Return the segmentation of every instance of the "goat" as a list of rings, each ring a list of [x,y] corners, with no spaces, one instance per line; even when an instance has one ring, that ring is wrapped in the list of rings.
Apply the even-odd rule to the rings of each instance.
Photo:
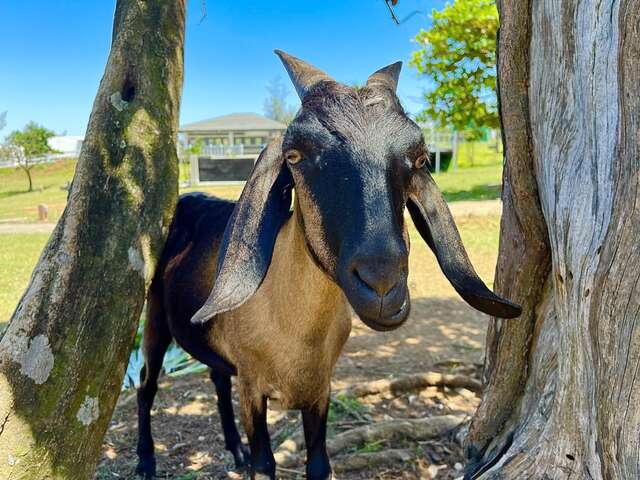
[[[395,93],[401,65],[399,61],[371,74],[365,86],[356,90],[337,83],[319,69],[277,50],[301,99],[301,108],[283,136],[273,141],[262,151],[237,203],[196,194],[182,195],[148,295],[148,315],[144,332],[145,365],[138,394],[139,424],[138,473],[150,478],[156,473],[150,416],[163,356],[172,338],[196,359],[209,366],[216,389],[226,448],[232,453],[237,466],[250,466],[251,478],[275,478],[275,465],[266,422],[267,399],[278,399],[284,408],[301,410],[307,451],[307,478],[330,479],[331,469],[325,445],[326,427],[332,371],[351,330],[351,309],[372,329],[382,331],[398,328],[408,318],[410,303],[407,285],[409,240],[404,214],[406,206],[421,236],[434,252],[442,270],[463,299],[480,311],[508,319],[520,315],[520,307],[496,296],[482,283],[471,265],[445,201],[425,168],[428,153],[420,128],[406,116]],[[237,375],[241,420],[249,440],[250,456],[241,443],[232,409],[230,376]]]

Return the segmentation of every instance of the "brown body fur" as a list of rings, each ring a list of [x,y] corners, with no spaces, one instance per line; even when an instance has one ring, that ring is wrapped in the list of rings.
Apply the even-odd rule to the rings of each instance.
[[[222,314],[204,326],[192,325],[190,321],[193,307],[184,309],[185,305],[166,305],[169,329],[180,345],[195,357],[209,364],[201,353],[207,346],[236,368],[242,404],[264,396],[278,401],[284,409],[308,407],[328,398],[333,368],[351,329],[351,310],[340,288],[319,269],[309,254],[298,216],[295,212],[278,233],[271,263],[265,279],[255,294],[239,308]],[[213,280],[222,231],[218,237],[205,239],[211,244],[210,249],[195,249],[191,243],[181,252],[169,260],[161,279],[167,299],[189,299],[186,303],[198,308],[208,297]],[[202,333],[206,335],[206,347],[203,342]],[[243,405],[241,410],[246,411],[250,405]],[[201,341],[195,341],[200,334]],[[321,410],[325,405],[317,405]]]
[[[213,323],[209,338],[213,348],[237,368],[241,392],[246,389],[258,389],[252,393],[278,400],[284,409],[311,407],[320,399],[328,398],[332,370],[351,329],[350,309],[342,292],[314,263],[307,250],[302,230],[295,214],[284,225],[277,238],[270,267],[260,288],[248,301],[237,309],[220,315]]]

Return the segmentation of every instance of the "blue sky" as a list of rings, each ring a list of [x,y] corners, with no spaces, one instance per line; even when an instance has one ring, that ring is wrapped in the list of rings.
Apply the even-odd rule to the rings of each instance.
[[[383,0],[206,0],[207,16],[202,22],[200,0],[189,0],[185,53],[185,77],[181,115],[181,124],[233,112],[262,112],[267,82],[278,75],[291,87],[285,73],[273,50],[279,48],[314,64],[338,80],[347,83],[362,82],[376,69],[398,60],[405,61],[398,92],[407,110],[414,113],[420,110],[420,96],[427,83],[407,63],[416,46],[411,40],[420,28],[429,26],[431,9],[443,7],[445,0],[400,0],[395,12],[400,19],[416,10],[420,11],[398,27],[392,22]],[[8,0],[0,2],[0,112],[8,109],[8,123],[0,138],[32,119],[59,133],[83,134],[108,53],[115,0]],[[289,102],[296,101],[292,87]]]

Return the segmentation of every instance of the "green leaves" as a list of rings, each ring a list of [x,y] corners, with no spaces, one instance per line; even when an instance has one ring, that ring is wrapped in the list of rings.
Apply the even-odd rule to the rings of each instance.
[[[418,120],[432,119],[442,126],[452,125],[456,130],[468,130],[477,131],[483,127],[495,128],[499,126],[496,96],[496,39],[499,22],[497,10],[493,1],[487,0],[456,0],[446,5],[442,11],[432,11],[433,24],[429,30],[422,30],[415,36],[415,41],[420,45],[420,49],[414,52],[410,64],[423,74],[430,78],[432,86],[425,94],[425,110],[419,115]]]
[[[39,156],[48,153],[53,153],[53,149],[48,144],[48,139],[55,135],[54,132],[43,127],[34,122],[29,122],[23,129],[14,131],[7,136],[5,143],[22,147],[25,156],[28,158]]]

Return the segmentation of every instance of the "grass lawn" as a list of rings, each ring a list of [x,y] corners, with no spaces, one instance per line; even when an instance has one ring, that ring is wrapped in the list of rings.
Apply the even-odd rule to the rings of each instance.
[[[464,200],[484,200],[499,199],[501,194],[502,168],[502,164],[493,164],[495,165],[484,166],[464,169],[460,168],[457,172],[446,172],[434,176],[435,180],[448,202]]]
[[[33,168],[34,192],[27,192],[27,179],[23,171],[10,168],[0,168],[0,221],[37,222],[37,205],[43,203],[49,207],[49,221],[57,222],[66,204],[67,193],[64,189],[72,179],[75,168],[75,160],[64,160],[52,164],[38,165]],[[435,176],[436,181],[443,192],[447,201],[470,200],[483,200],[499,198],[502,172],[501,164],[494,164],[470,168],[459,168],[457,172],[446,172]],[[196,190],[208,192],[226,198],[237,198],[242,186],[232,185],[230,186],[201,186],[182,190],[183,192]]]
[[[459,168],[470,168],[483,166],[498,165],[502,164],[503,155],[502,151],[497,149],[497,145],[495,140],[490,140],[486,142],[460,142],[458,146],[458,164]]]
[[[16,305],[27,286],[33,269],[50,234],[39,233],[37,234],[20,234],[0,235],[0,264],[2,268],[0,272],[0,325],[8,321]]]
[[[57,221],[64,209],[67,197],[67,191],[62,188],[67,186],[72,179],[76,164],[76,160],[63,160],[50,164],[35,165],[32,171],[32,176],[34,184],[34,191],[27,193],[28,183],[26,174],[21,170],[13,168],[0,168],[0,220],[13,220],[19,222],[37,222],[37,206],[42,203],[46,204],[49,209],[49,217],[51,221]]]

